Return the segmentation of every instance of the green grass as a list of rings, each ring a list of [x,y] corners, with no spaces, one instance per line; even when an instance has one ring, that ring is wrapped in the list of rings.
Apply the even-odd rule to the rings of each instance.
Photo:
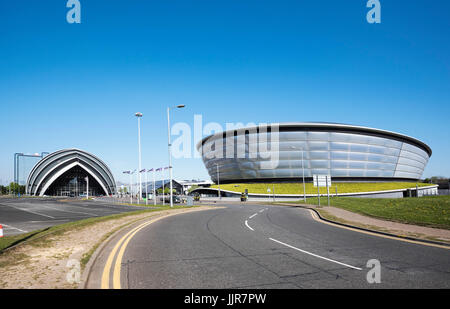
[[[301,183],[246,183],[220,184],[220,189],[237,192],[244,192],[247,188],[249,193],[270,194],[273,194],[273,187],[275,190],[275,194],[303,194],[303,184]],[[349,193],[366,192],[390,190],[412,188],[416,188],[416,183],[406,182],[384,182],[362,183],[358,183],[332,183],[330,189],[330,193],[335,194],[337,189],[338,193]],[[306,190],[306,194],[317,194],[317,188],[311,183],[305,183]],[[428,186],[431,184],[425,183],[417,183],[418,187]],[[322,193],[326,193],[326,188],[321,186],[320,191]],[[218,188],[218,185],[212,185],[211,188]],[[272,191],[269,193],[267,191],[268,187]]]
[[[46,236],[51,235],[60,235],[70,230],[71,231],[75,230],[100,222],[124,217],[148,212],[152,212],[164,210],[185,208],[185,206],[175,206],[171,209],[170,206],[161,206],[156,209],[147,209],[112,215],[101,217],[95,217],[66,223],[39,230],[38,230],[23,234],[11,236],[5,236],[0,239],[0,252],[5,249],[21,242],[28,241],[35,246],[47,246],[50,242]]]
[[[366,198],[344,197],[338,197],[330,198],[330,205],[336,207],[364,215],[397,222],[413,224],[446,229],[450,229],[450,196],[429,196],[417,198],[394,198],[390,199],[384,198]],[[318,205],[318,198],[308,198],[306,204]],[[321,197],[321,206],[327,205],[327,197]],[[303,200],[294,203],[303,204]]]

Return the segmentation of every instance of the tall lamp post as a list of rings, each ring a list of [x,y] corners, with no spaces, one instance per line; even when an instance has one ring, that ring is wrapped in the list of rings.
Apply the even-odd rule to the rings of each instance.
[[[169,169],[170,189],[170,207],[173,207],[173,191],[172,193],[173,188],[171,187],[173,187],[172,183],[173,181],[172,176],[173,178],[172,171],[172,162],[171,143],[171,138],[170,119],[170,111],[171,107],[168,107],[167,110],[168,131],[168,142],[169,162]],[[179,105],[172,107],[173,108],[183,108],[186,106],[184,105]]]
[[[87,184],[86,183],[87,188],[86,191],[86,197],[88,201],[89,199],[89,179],[88,175],[85,179]]]
[[[296,150],[300,150],[301,152],[302,171],[303,185],[303,189],[304,193],[303,197],[305,203],[306,201],[306,191],[305,184],[304,167],[304,159],[303,155],[304,151],[303,148],[299,149],[293,146],[292,146],[289,148]]]
[[[139,159],[139,169],[137,170],[141,171],[142,167],[141,166],[141,148],[140,129],[140,119],[142,118],[143,114],[139,112],[138,112],[134,114],[138,119],[138,149],[139,155],[138,153]],[[142,181],[141,172],[139,172],[139,201],[141,200],[142,196]]]

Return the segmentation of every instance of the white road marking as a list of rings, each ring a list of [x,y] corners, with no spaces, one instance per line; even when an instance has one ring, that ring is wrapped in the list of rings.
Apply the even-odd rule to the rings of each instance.
[[[40,205],[43,207],[58,211],[63,212],[79,214],[82,214],[91,216],[95,216],[96,217],[100,215],[97,214],[89,213],[73,211],[65,210],[59,208],[49,207],[51,206]]]
[[[11,226],[10,225],[2,224],[2,226],[8,228],[8,229],[12,229],[20,231],[24,233],[27,233],[27,231]]]
[[[278,243],[290,248],[315,257],[329,261],[334,263],[354,269],[358,270],[362,270],[362,268],[360,268],[346,264],[341,262],[324,257],[312,253],[295,247],[282,242],[274,239],[272,238],[268,238],[271,240]]]
[[[257,213],[253,214],[253,215],[248,218],[251,219],[257,215]]]
[[[250,230],[254,231],[255,230],[248,225],[248,220],[245,220],[245,224]]]
[[[28,221],[31,223],[41,223],[56,222],[60,222],[58,221],[62,222],[69,221],[69,219],[56,219],[54,220],[37,221]]]
[[[261,213],[267,209],[263,209],[258,212]]]

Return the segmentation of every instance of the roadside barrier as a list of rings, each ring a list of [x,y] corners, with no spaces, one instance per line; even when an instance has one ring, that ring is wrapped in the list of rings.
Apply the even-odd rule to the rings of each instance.
[[[3,237],[3,227],[0,223],[0,238]]]

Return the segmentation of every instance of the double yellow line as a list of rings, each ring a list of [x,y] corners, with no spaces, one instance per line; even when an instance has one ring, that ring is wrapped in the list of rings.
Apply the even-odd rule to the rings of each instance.
[[[112,281],[114,289],[121,289],[121,285],[120,281],[121,275],[121,269],[122,259],[127,246],[132,237],[141,230],[147,226],[170,215],[166,215],[164,216],[158,217],[146,222],[141,224],[130,231],[123,236],[117,243],[112,250],[109,255],[102,274],[101,287],[103,289],[110,289],[110,280],[111,268],[113,271]],[[113,262],[117,252],[118,252],[116,259],[115,258],[114,268],[112,269]]]
[[[310,212],[313,219],[318,222],[336,227],[353,231],[369,235],[400,241],[416,244],[427,246],[440,248],[449,250],[450,248],[449,246],[442,245],[431,243],[419,241],[412,240],[399,237],[397,237],[381,234],[350,227],[345,226],[325,221],[319,218],[315,212],[313,210],[309,209]]]

